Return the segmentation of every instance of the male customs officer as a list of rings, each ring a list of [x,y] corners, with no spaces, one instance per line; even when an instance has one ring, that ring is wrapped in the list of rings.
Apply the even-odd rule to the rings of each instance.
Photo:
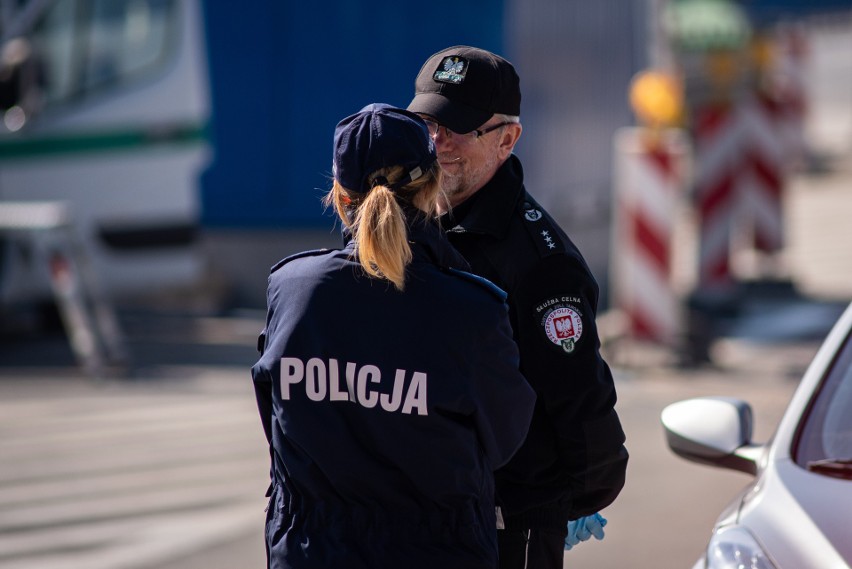
[[[561,568],[567,522],[595,514],[612,502],[623,488],[628,454],[624,446],[625,437],[614,407],[617,396],[610,371],[602,356],[595,322],[599,288],[579,250],[550,216],[524,189],[522,165],[512,151],[521,134],[519,77],[511,63],[485,50],[457,45],[432,55],[416,77],[414,97],[407,109],[424,117],[436,144],[447,201],[442,221],[450,240],[471,265],[472,270],[507,291],[514,338],[520,348],[521,370],[538,396],[530,430],[523,446],[507,465],[496,472],[497,498],[502,511],[504,531],[498,531],[501,569]]]

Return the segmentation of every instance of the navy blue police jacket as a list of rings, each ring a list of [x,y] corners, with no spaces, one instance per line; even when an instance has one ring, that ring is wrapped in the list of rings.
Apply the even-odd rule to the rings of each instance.
[[[441,219],[450,241],[469,263],[472,271],[490,280],[507,292],[511,324],[520,349],[521,371],[539,396],[527,439],[511,461],[496,473],[497,494],[507,529],[546,528],[563,531],[568,520],[595,513],[613,502],[623,487],[628,459],[624,433],[615,409],[616,391],[609,367],[601,356],[596,321],[599,288],[581,253],[555,221],[524,189],[522,164],[513,154],[482,189]]]
[[[251,370],[260,413],[270,446],[273,486],[265,531],[270,568],[491,568],[497,565],[493,471],[507,462],[520,446],[529,427],[535,396],[518,369],[519,357],[508,320],[504,293],[489,282],[464,271],[467,265],[442,235],[436,223],[409,220],[413,259],[407,270],[403,293],[386,281],[368,277],[357,262],[352,242],[341,250],[313,251],[290,257],[273,268],[268,285],[268,312],[261,357]]]

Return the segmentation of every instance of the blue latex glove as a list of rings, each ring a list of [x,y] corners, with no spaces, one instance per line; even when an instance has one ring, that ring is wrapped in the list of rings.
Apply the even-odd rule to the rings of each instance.
[[[580,518],[579,519],[568,522],[568,533],[565,539],[564,549],[569,550],[575,545],[588,539],[593,536],[598,540],[602,540],[605,534],[603,528],[607,524],[607,520],[598,513]]]

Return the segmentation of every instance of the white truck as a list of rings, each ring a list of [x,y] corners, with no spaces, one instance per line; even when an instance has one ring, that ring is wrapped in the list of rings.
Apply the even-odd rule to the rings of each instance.
[[[1,0],[0,13],[0,207],[9,202],[61,202],[68,206],[73,226],[89,256],[103,289],[112,297],[145,293],[163,287],[191,285],[203,275],[204,263],[198,244],[200,200],[197,186],[200,173],[211,160],[206,131],[210,115],[210,98],[206,72],[201,5],[192,0]],[[50,284],[32,243],[0,233],[0,308],[50,300]]]

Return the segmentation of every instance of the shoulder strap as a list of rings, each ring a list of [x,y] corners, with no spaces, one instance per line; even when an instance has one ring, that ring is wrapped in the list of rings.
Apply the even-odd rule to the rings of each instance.
[[[519,213],[523,219],[522,223],[529,234],[539,253],[542,258],[565,251],[558,229],[552,220],[544,211],[530,196],[526,195],[520,206]]]
[[[317,249],[300,252],[293,254],[283,259],[278,262],[271,268],[270,273],[273,273],[288,263],[296,259],[312,256],[315,256],[326,253],[330,251],[330,249]]]

